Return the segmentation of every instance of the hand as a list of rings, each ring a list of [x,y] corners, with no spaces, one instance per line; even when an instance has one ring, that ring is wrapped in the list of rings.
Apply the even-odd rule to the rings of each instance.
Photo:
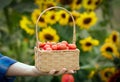
[[[65,73],[74,73],[76,72],[72,70],[68,70],[65,68],[61,69],[60,71],[56,71],[55,69],[51,70],[47,73],[48,72],[41,72],[38,70],[37,69],[34,65],[32,69],[32,70],[35,75],[35,76],[44,75],[51,75],[56,76],[61,75]]]

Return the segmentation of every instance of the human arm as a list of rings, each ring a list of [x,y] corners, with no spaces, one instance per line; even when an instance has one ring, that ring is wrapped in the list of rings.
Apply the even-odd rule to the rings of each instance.
[[[14,79],[14,77],[8,77],[7,78],[6,73],[8,69],[12,64],[16,63],[16,60],[14,60],[6,56],[3,56],[1,53],[0,55],[0,82],[5,82],[6,80],[12,82]]]
[[[2,56],[2,54],[0,54],[0,73],[1,77],[0,75],[1,78],[5,76],[33,76],[48,75],[60,75],[66,73],[74,73],[74,71],[72,70],[68,70],[65,68],[64,68],[59,71],[57,71],[54,69],[47,73],[46,72],[42,72],[38,71],[36,67],[34,66],[29,65],[24,63],[18,62],[17,61],[6,56]]]
[[[19,62],[16,63],[10,66],[6,74],[6,76],[35,76],[48,75],[60,75],[65,73],[74,73],[74,71],[72,70],[68,70],[65,68],[62,69],[56,73],[56,70],[54,69],[47,73],[45,72],[41,72],[37,70],[35,66],[33,66]],[[66,72],[66,71],[67,71],[68,72]]]

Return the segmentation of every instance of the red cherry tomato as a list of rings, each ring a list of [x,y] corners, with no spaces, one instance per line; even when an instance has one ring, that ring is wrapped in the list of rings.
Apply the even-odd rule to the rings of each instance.
[[[57,50],[57,45],[55,44],[51,46],[52,50]]]
[[[45,45],[45,43],[39,42],[38,41],[39,48],[43,48]]]
[[[57,46],[58,50],[63,50],[67,49],[67,46],[66,45],[62,43],[58,43]]]
[[[76,49],[76,45],[74,44],[68,44],[69,49]]]
[[[66,45],[67,46],[68,46],[68,42],[66,41],[62,41],[62,43]]]
[[[62,77],[61,82],[74,82],[74,78],[72,74],[66,74],[62,75]]]

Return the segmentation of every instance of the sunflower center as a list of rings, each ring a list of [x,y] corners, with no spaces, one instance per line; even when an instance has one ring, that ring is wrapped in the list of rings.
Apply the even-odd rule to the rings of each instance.
[[[114,82],[120,82],[120,76],[118,76],[115,80]]]
[[[51,20],[52,18],[54,21],[55,17],[56,16],[51,16]]]
[[[46,40],[51,41],[53,40],[53,36],[49,34],[45,34],[45,36],[44,36]]]
[[[60,0],[61,4],[66,5],[68,5],[72,3],[72,0]]]
[[[87,41],[86,46],[91,46],[92,45],[89,41],[88,43]]]
[[[111,47],[107,47],[106,50],[106,51],[111,52],[113,52],[113,49]]]
[[[113,41],[116,42],[117,36],[115,35],[113,35]]]
[[[63,19],[64,18],[67,16],[63,13],[63,14],[61,15]]]
[[[40,22],[44,22],[44,18],[41,17],[39,20]]]
[[[101,0],[97,0],[95,4],[95,5],[99,5],[100,1]]]
[[[84,24],[89,24],[91,22],[91,18],[87,18],[84,20]]]
[[[92,2],[93,1],[89,0],[88,3],[89,6]]]
[[[72,22],[73,21],[71,17],[69,17],[69,22]],[[74,16],[73,17],[76,21],[76,17]]]
[[[82,3],[82,0],[77,0],[76,5],[77,3],[77,5]]]
[[[47,8],[55,6],[52,4],[47,4]]]
[[[110,72],[105,72],[105,77],[109,78],[110,77],[112,73]]]

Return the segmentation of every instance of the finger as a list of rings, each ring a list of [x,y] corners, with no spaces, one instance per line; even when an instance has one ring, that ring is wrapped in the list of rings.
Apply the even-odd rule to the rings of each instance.
[[[57,70],[52,70],[48,73],[51,75],[53,75],[56,71]]]
[[[63,69],[54,74],[55,75],[60,75],[66,73],[67,69],[65,68],[63,68]]]
[[[67,73],[75,73],[75,71],[73,70],[68,70]]]

